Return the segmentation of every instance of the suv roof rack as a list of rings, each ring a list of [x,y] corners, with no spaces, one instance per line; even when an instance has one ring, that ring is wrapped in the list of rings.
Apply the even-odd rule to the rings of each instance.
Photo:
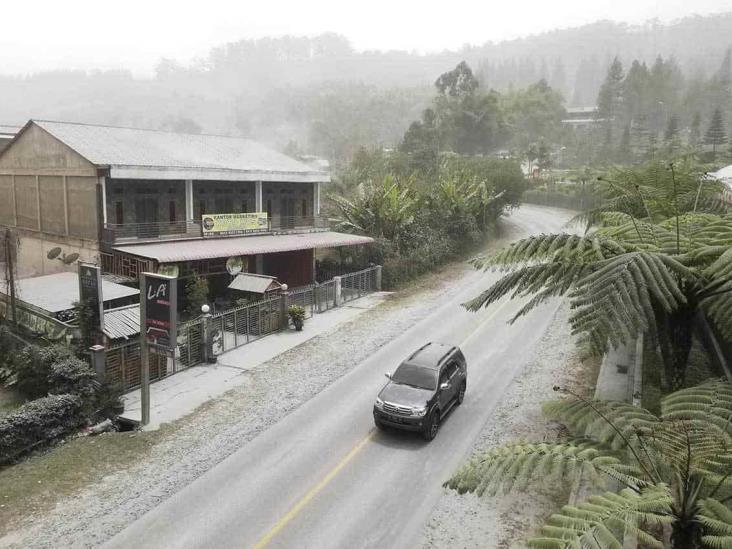
[[[439,355],[433,354],[426,365],[438,366],[444,362],[445,360],[457,347],[453,345],[449,345],[440,343],[428,342],[411,354],[407,360],[411,361],[429,347],[433,345],[446,348],[445,352]]]

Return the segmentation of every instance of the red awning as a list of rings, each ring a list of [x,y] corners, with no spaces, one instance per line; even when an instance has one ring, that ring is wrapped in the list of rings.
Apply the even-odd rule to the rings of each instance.
[[[373,238],[362,236],[328,231],[297,234],[212,238],[117,246],[113,248],[115,251],[155,260],[161,263],[171,263],[187,261],[262,254],[320,248],[330,248],[373,243]]]

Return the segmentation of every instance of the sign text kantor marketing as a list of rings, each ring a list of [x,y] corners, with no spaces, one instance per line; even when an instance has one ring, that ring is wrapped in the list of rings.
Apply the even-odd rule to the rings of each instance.
[[[255,232],[264,232],[268,230],[268,214],[265,212],[247,213],[211,214],[202,216],[202,230],[204,236],[245,234]]]

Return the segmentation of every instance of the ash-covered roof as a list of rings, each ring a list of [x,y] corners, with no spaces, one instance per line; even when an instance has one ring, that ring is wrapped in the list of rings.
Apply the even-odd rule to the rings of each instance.
[[[17,280],[16,285],[17,297],[24,302],[49,312],[54,313],[73,308],[73,303],[79,300],[79,285],[77,273],[68,272],[59,273]],[[102,294],[105,302],[139,294],[139,290],[118,284],[102,279]]]
[[[162,242],[156,243],[115,246],[114,250],[142,257],[153,259],[161,263],[172,263],[176,262],[261,254],[319,248],[329,248],[372,243],[373,239],[369,237],[327,231],[298,234],[250,236]]]
[[[249,139],[214,135],[177,133],[165,131],[39,120],[32,120],[35,124],[65,144],[93,164],[100,167],[110,167],[110,177],[185,179],[326,182],[330,180],[328,173],[314,168]]]
[[[111,339],[127,339],[139,335],[140,325],[140,308],[139,303],[105,311],[104,316],[104,334]]]

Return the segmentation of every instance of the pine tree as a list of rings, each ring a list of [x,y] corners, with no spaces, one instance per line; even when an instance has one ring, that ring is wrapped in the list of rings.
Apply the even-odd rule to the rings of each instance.
[[[679,127],[679,119],[677,115],[673,114],[668,121],[667,127],[664,134],[664,140],[667,144],[671,143],[674,139],[678,137]]]
[[[620,104],[622,100],[622,85],[624,78],[622,63],[616,56],[608,70],[607,75],[599,91],[598,100],[598,109],[601,116],[609,120],[613,119],[617,115]]]
[[[709,127],[705,135],[705,144],[712,145],[713,149],[712,149],[714,157],[716,157],[716,150],[718,145],[723,145],[727,141],[721,109],[720,108],[716,108],[713,113]]]
[[[690,126],[689,140],[689,144],[694,147],[698,145],[700,140],[701,122],[701,115],[697,110],[693,115],[693,117]]]

